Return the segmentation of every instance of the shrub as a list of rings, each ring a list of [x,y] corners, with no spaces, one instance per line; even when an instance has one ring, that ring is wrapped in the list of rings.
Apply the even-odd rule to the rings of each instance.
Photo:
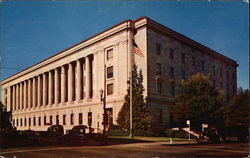
[[[107,135],[110,136],[127,136],[130,134],[128,132],[118,129],[111,129],[109,128],[108,132],[107,130]]]

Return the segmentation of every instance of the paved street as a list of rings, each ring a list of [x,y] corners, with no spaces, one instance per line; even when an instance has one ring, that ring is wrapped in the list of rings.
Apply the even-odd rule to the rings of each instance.
[[[199,157],[208,157],[212,158],[223,157],[231,157],[235,158],[240,157],[240,158],[248,156],[248,143],[230,143],[224,144],[192,145],[170,145],[165,142],[152,142],[150,143],[146,143],[124,144],[120,145],[98,146],[57,146],[51,147],[29,148],[18,148],[6,150],[1,150],[0,154],[0,158],[4,157],[11,158],[66,158],[97,158],[101,157],[108,158],[136,158],[140,157],[147,158],[157,158],[170,157],[168,158],[177,157],[190,157],[194,158]]]

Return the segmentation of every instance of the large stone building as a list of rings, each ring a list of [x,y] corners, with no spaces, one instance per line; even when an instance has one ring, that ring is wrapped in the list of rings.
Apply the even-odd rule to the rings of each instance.
[[[173,104],[176,93],[178,93],[180,81],[197,72],[207,74],[211,74],[214,87],[224,90],[227,100],[236,94],[237,82],[236,61],[222,55],[197,42],[166,27],[146,17],[142,17],[134,21],[130,20],[124,21],[67,49],[44,60],[22,71],[17,73],[1,82],[2,90],[2,100],[8,111],[12,111],[13,119],[12,117],[13,124],[17,129],[24,130],[30,129],[35,130],[46,130],[49,125],[59,124],[63,125],[65,129],[70,129],[75,125],[83,124],[88,126],[88,117],[92,117],[92,126],[93,128],[102,130],[103,112],[103,104],[101,103],[99,90],[104,89],[104,80],[106,80],[107,98],[107,112],[109,116],[109,124],[116,123],[118,114],[123,104],[132,64],[136,64],[143,73],[145,90],[144,95],[148,97],[148,101],[153,118],[152,122],[154,130],[163,130],[169,127],[169,107]],[[104,78],[104,70],[106,64],[106,73]]]

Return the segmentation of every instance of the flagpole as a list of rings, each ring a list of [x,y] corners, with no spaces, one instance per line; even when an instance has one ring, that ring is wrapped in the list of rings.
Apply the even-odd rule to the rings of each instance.
[[[133,50],[132,46],[133,48],[132,43],[132,34],[130,29],[128,32],[128,36],[129,38],[128,43],[130,58],[130,131],[129,138],[133,138],[133,130],[132,132],[133,127],[133,123],[132,118],[133,118],[132,113],[132,80],[133,82],[132,75],[133,66],[132,61],[132,48]]]

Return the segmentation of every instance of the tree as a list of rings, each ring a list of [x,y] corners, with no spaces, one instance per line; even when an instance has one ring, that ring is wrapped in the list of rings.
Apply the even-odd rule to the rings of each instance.
[[[229,134],[237,136],[241,139],[247,136],[248,135],[249,117],[249,111],[250,95],[249,90],[245,90],[244,92],[243,90],[233,98],[231,102],[225,109],[225,123],[228,128],[228,130]]]
[[[171,112],[173,116],[175,123],[181,126],[186,125],[186,120],[190,120],[192,125],[199,125],[199,129],[202,122],[203,123],[207,123],[211,126],[217,127],[223,124],[223,108],[222,104],[224,96],[222,92],[214,89],[211,85],[210,77],[200,74],[195,74],[190,78],[181,82],[181,91],[176,98],[176,104],[173,108]]]
[[[138,133],[146,133],[150,131],[151,125],[151,117],[149,108],[144,98],[143,93],[144,89],[143,84],[143,77],[141,69],[138,74],[136,65],[134,65],[132,73],[132,97],[133,109],[132,107],[133,115],[133,130],[135,134]],[[130,81],[128,81],[128,86],[127,93],[124,97],[125,101],[118,115],[118,119],[117,120],[119,127],[120,128],[124,130],[129,130],[130,128],[130,85],[129,87]]]
[[[13,128],[12,124],[10,120],[11,116],[11,112],[7,112],[6,108],[5,107],[0,100],[0,132],[5,134],[9,132],[9,131],[13,129]]]

